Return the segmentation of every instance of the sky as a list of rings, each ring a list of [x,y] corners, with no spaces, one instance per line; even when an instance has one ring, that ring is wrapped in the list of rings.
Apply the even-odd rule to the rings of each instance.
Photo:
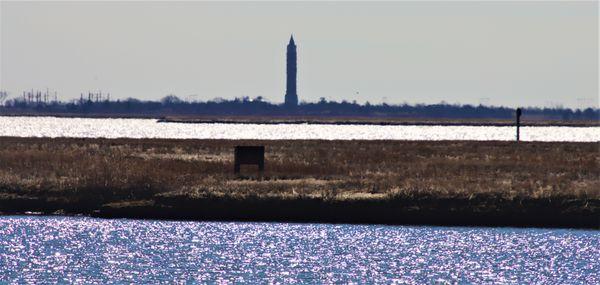
[[[219,97],[229,99],[244,96],[261,96],[272,102],[283,102],[285,90],[285,56],[286,46],[292,33],[298,46],[298,96],[301,101],[318,101],[322,96],[328,100],[396,104],[439,103],[480,104],[511,107],[527,106],[580,108],[599,105],[598,68],[598,1],[560,2],[553,1],[383,2],[66,2],[15,2],[1,1],[0,6],[0,89],[9,92],[13,98],[31,89],[56,91],[61,101],[79,98],[79,93],[100,90],[115,99],[132,97],[144,100],[158,100],[168,94],[174,94],[185,100],[208,100]]]

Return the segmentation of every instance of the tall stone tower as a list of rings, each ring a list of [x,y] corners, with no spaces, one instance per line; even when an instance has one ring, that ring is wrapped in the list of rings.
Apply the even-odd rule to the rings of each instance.
[[[290,39],[289,43],[287,47],[287,79],[285,99],[285,106],[291,107],[295,107],[298,103],[297,88],[296,79],[297,81],[297,57],[296,46],[292,35]]]

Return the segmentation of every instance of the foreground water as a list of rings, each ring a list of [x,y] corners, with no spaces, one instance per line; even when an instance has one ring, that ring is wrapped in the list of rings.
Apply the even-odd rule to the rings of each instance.
[[[176,222],[172,221],[110,220],[78,217],[7,216],[0,218],[0,282],[88,283],[129,282],[141,283],[184,282],[306,283],[430,283],[434,282],[487,283],[577,283],[600,284],[600,231],[544,229],[414,227],[402,226],[259,223]]]
[[[33,137],[122,138],[162,138],[185,139],[264,139],[269,140],[292,139],[355,140],[475,140],[479,141],[490,140],[510,141],[515,139],[516,127],[480,126],[392,126],[370,125],[332,125],[286,124],[267,125],[255,124],[206,124],[160,123],[152,119],[105,119],[38,117],[0,117],[0,136]],[[522,141],[554,141],[595,142],[600,141],[600,127],[550,127],[521,127],[521,137]]]

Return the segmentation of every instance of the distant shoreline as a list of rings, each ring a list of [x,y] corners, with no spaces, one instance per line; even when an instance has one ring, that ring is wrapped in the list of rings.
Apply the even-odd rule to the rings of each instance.
[[[159,123],[174,123],[197,124],[253,124],[266,125],[289,124],[335,125],[367,125],[390,126],[482,126],[505,127],[514,127],[516,123],[510,123],[504,120],[476,122],[475,120],[470,121],[466,120],[416,120],[414,119],[402,121],[394,120],[376,120],[372,119],[358,120],[343,120],[325,118],[321,120],[317,119],[302,120],[288,119],[259,120],[237,119],[226,120],[218,119],[177,119],[163,118],[158,120]],[[558,127],[600,127],[600,122],[596,123],[590,122],[579,122],[575,123],[569,122],[547,122],[543,121],[535,122],[523,122],[519,126],[526,127],[557,126]]]

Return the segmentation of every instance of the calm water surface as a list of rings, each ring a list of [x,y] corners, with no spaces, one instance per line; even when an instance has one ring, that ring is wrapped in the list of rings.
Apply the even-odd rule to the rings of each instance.
[[[299,283],[430,283],[434,282],[463,283],[600,283],[600,231],[545,229],[413,227],[405,226],[256,223],[179,222],[165,221],[115,220],[74,217],[0,216],[0,283],[17,283],[38,281],[68,283],[104,283],[125,282],[148,283],[192,282]]]
[[[510,141],[515,140],[516,127],[500,126],[414,126],[346,125],[290,124],[262,125],[258,124],[208,124],[160,123],[152,119],[111,119],[32,117],[8,117],[0,116],[0,136],[33,137],[124,138],[207,139],[257,139],[274,140],[297,139],[348,140],[443,140]],[[600,127],[566,127],[547,126],[543,127],[521,127],[521,141],[551,141],[596,142],[600,141]]]

